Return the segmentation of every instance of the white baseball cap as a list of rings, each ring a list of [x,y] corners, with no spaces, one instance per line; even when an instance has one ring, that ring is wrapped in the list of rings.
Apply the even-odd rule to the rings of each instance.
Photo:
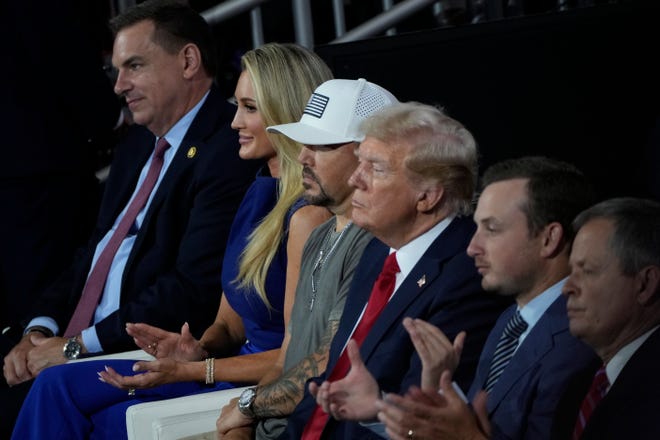
[[[372,114],[381,109],[398,102],[396,98],[383,88],[362,78],[357,80],[337,79],[329,80],[318,86],[310,98],[299,122],[278,125],[267,127],[268,132],[282,134],[302,144],[311,145],[324,145],[341,144],[349,142],[361,142],[365,137],[360,128],[361,122]]]

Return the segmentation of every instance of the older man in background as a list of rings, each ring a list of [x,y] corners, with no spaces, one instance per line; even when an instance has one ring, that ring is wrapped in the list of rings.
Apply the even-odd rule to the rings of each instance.
[[[577,232],[570,258],[572,272],[564,287],[571,333],[591,346],[601,359],[603,364],[594,377],[593,383],[582,404],[573,435],[573,439],[590,440],[609,440],[629,438],[648,440],[660,438],[660,425],[657,400],[660,395],[660,381],[657,376],[660,369],[660,267],[660,202],[626,197],[603,201],[581,213],[573,223]]]

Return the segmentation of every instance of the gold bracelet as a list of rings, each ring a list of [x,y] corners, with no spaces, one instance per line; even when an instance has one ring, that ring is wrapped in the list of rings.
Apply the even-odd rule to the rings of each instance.
[[[215,383],[214,370],[214,363],[215,359],[212,357],[205,359],[206,369],[206,373],[205,382],[207,385],[211,385]]]

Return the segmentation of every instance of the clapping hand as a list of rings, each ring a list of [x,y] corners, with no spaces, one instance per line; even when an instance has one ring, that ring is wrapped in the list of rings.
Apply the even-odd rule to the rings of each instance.
[[[388,436],[394,440],[422,439],[473,440],[485,440],[489,438],[490,428],[486,408],[486,393],[479,394],[473,402],[474,413],[454,389],[452,383],[452,376],[450,371],[446,371],[441,375],[440,386],[440,392],[412,387],[405,396],[399,396],[395,394],[387,394],[383,400],[377,402],[378,411],[378,419],[385,425]]]
[[[104,371],[97,372],[100,380],[117,388],[126,390],[150,388],[161,385],[187,380],[186,374],[185,363],[177,361],[171,358],[163,358],[155,361],[138,361],[133,366],[133,371],[141,373],[141,374],[126,376],[120,374],[110,367],[106,366]]]
[[[424,390],[436,391],[442,372],[446,370],[453,372],[458,365],[461,355],[466,335],[466,332],[461,332],[455,337],[453,344],[438,327],[420,319],[413,319],[408,317],[403,320],[404,326],[408,332],[415,348],[422,362],[422,369],[421,388]]]
[[[135,344],[146,352],[159,359],[168,358],[180,361],[195,361],[203,359],[209,355],[202,347],[199,341],[194,338],[190,331],[188,323],[184,323],[179,334],[171,332],[143,323],[127,323],[126,328],[127,333],[133,337]]]
[[[343,379],[332,382],[326,381],[320,386],[310,381],[309,390],[326,413],[339,420],[367,420],[375,418],[377,411],[375,403],[380,397],[378,384],[374,378],[367,369],[360,356],[358,345],[354,340],[350,340],[346,348],[351,365],[350,371]]]

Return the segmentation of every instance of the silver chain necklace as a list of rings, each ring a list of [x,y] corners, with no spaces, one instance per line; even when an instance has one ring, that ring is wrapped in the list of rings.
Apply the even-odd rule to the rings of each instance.
[[[330,244],[335,227],[329,229],[326,234],[311,274],[311,283],[312,295],[309,304],[309,310],[312,311],[316,299],[318,282],[316,278],[320,273],[324,265],[333,253],[347,230],[352,226],[352,221],[349,221],[342,230],[332,242],[332,244]],[[335,226],[336,224],[336,218],[335,220]]]

